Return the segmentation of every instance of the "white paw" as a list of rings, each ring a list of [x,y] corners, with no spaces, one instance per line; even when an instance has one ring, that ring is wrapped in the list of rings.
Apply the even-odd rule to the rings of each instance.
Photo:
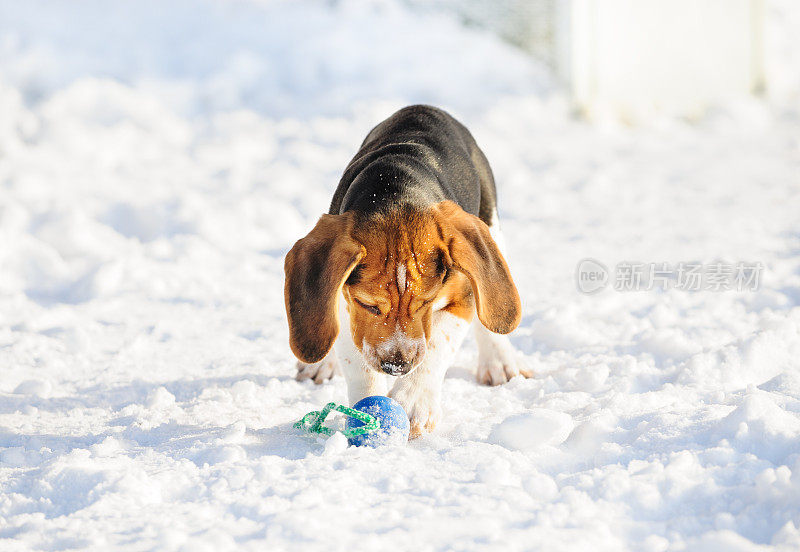
[[[296,380],[301,381],[308,379],[312,379],[316,384],[320,384],[327,380],[332,378],[335,374],[340,373],[338,362],[335,354],[330,354],[321,361],[313,364],[308,364],[298,361],[296,365],[297,369]]]
[[[411,426],[410,433],[410,438],[415,438],[425,433],[431,433],[441,418],[440,391],[415,385],[404,385],[401,378],[388,395],[402,405],[409,417]]]
[[[515,350],[506,336],[493,336],[493,339],[484,341],[479,349],[479,356],[477,372],[477,379],[479,383],[494,386],[506,383],[514,377],[521,375],[527,378],[534,374],[518,360]]]

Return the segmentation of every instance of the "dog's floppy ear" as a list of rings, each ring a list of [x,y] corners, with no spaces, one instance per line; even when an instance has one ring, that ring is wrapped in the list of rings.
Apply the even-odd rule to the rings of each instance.
[[[290,346],[297,358],[309,364],[322,360],[330,350],[339,332],[338,297],[347,277],[365,253],[365,249],[351,238],[352,212],[339,215],[323,215],[308,235],[297,242],[287,255],[285,261],[285,302],[290,333]]]
[[[477,217],[466,212],[456,204],[450,201],[444,201],[435,206],[439,212],[443,235],[453,268],[465,274],[470,281],[475,299],[477,314],[481,323],[492,332],[503,334],[509,333],[517,327],[521,318],[521,302],[507,264],[490,234],[488,226]]]

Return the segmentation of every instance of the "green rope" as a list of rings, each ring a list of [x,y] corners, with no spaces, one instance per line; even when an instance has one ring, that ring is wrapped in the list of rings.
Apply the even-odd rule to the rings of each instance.
[[[311,433],[317,433],[329,436],[336,431],[322,424],[331,411],[336,411],[364,422],[364,425],[359,427],[347,429],[341,432],[348,438],[373,432],[379,429],[380,425],[377,419],[369,414],[343,405],[338,405],[334,402],[330,402],[320,411],[314,411],[310,412],[304,416],[292,426],[298,429],[303,429]]]

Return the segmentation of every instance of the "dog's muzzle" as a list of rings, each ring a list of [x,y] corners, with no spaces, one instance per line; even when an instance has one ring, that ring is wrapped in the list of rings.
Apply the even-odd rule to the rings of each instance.
[[[411,371],[412,367],[412,362],[407,362],[402,361],[398,362],[381,362],[380,367],[383,372],[389,375],[396,376],[401,376],[406,374]]]

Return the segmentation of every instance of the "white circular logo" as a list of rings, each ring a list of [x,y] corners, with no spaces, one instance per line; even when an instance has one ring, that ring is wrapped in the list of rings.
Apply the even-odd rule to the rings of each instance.
[[[577,266],[576,273],[576,286],[579,291],[586,294],[591,294],[599,292],[607,286],[609,279],[609,273],[607,267],[598,260],[587,258],[580,261]]]

